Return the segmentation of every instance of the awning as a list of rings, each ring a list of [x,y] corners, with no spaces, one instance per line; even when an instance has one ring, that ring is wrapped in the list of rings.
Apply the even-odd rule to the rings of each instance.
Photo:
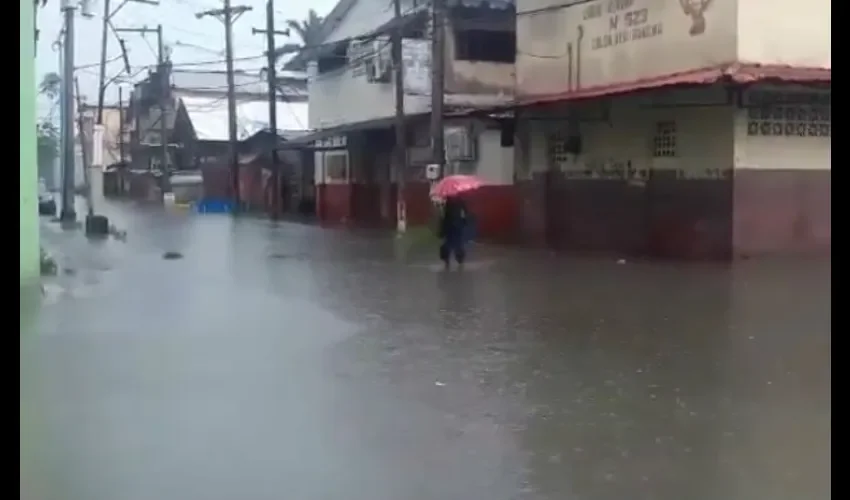
[[[454,113],[469,115],[481,113],[492,113],[541,104],[562,102],[623,94],[644,90],[649,90],[672,86],[709,85],[723,81],[740,84],[752,84],[762,82],[773,82],[807,84],[817,83],[826,84],[831,83],[831,68],[805,68],[779,65],[740,64],[736,63],[695,70],[629,82],[570,90],[546,95],[518,96],[512,104],[488,108]]]
[[[365,121],[356,123],[344,124],[319,130],[291,140],[285,143],[280,145],[279,150],[294,149],[306,149],[311,147],[314,142],[331,137],[365,130],[376,129],[389,128],[393,126],[395,122],[395,117],[387,117],[378,119]],[[404,116],[408,122],[427,116],[429,113],[420,113],[416,114],[408,114]]]

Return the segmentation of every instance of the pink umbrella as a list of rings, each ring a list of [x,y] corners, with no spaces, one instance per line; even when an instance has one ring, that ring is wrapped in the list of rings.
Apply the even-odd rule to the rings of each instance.
[[[436,199],[444,199],[462,194],[480,188],[483,183],[479,178],[469,175],[452,175],[444,178],[437,182],[431,189],[430,196]]]

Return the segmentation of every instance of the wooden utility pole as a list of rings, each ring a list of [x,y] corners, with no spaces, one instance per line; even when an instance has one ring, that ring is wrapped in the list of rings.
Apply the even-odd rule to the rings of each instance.
[[[440,166],[440,176],[444,174],[445,162],[444,131],[443,119],[444,115],[445,60],[445,39],[446,13],[445,0],[433,0],[431,11],[431,32],[432,36],[431,53],[431,116],[430,127],[432,151],[432,162]]]
[[[119,85],[118,90],[119,121],[119,134],[118,138],[119,144],[119,164],[123,167],[125,159],[125,134],[124,113],[123,90]]]
[[[224,24],[225,32],[228,111],[229,144],[234,204],[234,214],[241,209],[238,155],[237,120],[233,60],[232,33],[233,23],[244,13],[253,9],[248,6],[239,6],[233,7],[230,0],[224,0],[224,8],[205,11],[195,14],[198,19],[209,16],[216,17]]]
[[[404,100],[404,66],[402,46],[403,32],[403,26],[401,22],[401,0],[393,0],[394,15],[397,25],[391,35],[391,54],[394,73],[395,123],[395,136],[394,163],[396,175],[397,195],[396,213],[398,234],[406,232],[406,201],[405,197],[407,168],[407,151]]]
[[[108,42],[108,29],[110,17],[110,0],[104,0],[104,9],[102,23],[101,43],[99,69],[99,79],[98,96],[96,120],[100,126],[103,122],[103,110],[105,97],[106,81],[106,69]]]
[[[170,177],[170,170],[168,156],[168,125],[166,117],[170,96],[170,66],[166,59],[162,24],[153,29],[145,27],[139,28],[115,28],[115,32],[139,33],[143,36],[148,33],[155,33],[157,37],[157,56],[158,62],[155,74],[158,79],[159,97],[159,118],[160,152],[162,176],[162,193],[171,192]],[[141,132],[137,128],[137,134]]]
[[[269,110],[269,125],[274,140],[271,151],[272,183],[274,187],[272,217],[279,218],[281,211],[282,182],[278,156],[277,125],[277,83],[275,63],[275,44],[274,35],[280,35],[289,36],[290,30],[275,31],[274,12],[274,0],[268,0],[266,6],[266,30],[252,29],[252,34],[265,34],[267,46],[266,54],[267,58],[267,75]]]
[[[160,82],[159,116],[161,156],[162,182],[162,194],[171,193],[170,174],[171,170],[169,165],[168,150],[168,125],[166,116],[170,94],[170,77],[169,73],[170,69],[165,60],[162,25],[160,24],[156,28],[157,38],[157,56],[158,60],[157,71]]]
[[[149,0],[123,0],[114,11],[111,11],[110,0],[104,0],[104,7],[102,21],[101,44],[99,66],[99,81],[96,123],[101,125],[103,121],[103,112],[105,96],[105,91],[108,84],[106,81],[106,70],[108,46],[108,36],[110,21],[128,2],[140,3],[152,5],[159,5],[159,1]],[[129,66],[126,62],[126,52],[124,52],[125,60],[125,65]],[[122,45],[122,51],[124,51],[123,43]]]

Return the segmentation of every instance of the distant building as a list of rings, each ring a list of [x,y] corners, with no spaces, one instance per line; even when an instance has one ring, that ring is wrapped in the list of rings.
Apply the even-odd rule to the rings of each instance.
[[[229,142],[229,118],[227,92],[227,75],[224,71],[170,70],[166,67],[169,72],[165,114],[168,148],[168,160],[171,171],[203,170],[207,195],[230,197],[231,183],[229,179],[232,160]],[[156,74],[152,74],[147,80],[137,85],[132,97],[126,125],[131,131],[132,166],[135,171],[159,170],[162,156],[159,119],[162,92],[158,87]],[[241,154],[251,138],[269,129],[269,108],[267,84],[264,74],[238,71],[234,75],[235,84],[237,139],[240,143],[237,153]],[[308,111],[306,77],[304,73],[282,71],[278,77],[279,91],[276,102],[277,126],[276,136],[282,141],[301,136],[308,131]],[[252,148],[260,147],[249,152],[250,164],[261,171],[268,168],[261,160],[266,157],[262,148],[278,147],[275,140],[263,141],[251,141]],[[266,199],[276,200],[285,189],[283,185],[266,195],[262,193],[252,199],[262,200],[262,206],[256,208],[267,210],[270,206]],[[301,173],[301,167],[292,163],[293,156],[280,153],[281,158],[289,158],[284,164]]]
[[[298,56],[308,60],[311,137],[316,147],[315,164],[319,217],[325,221],[396,227],[397,219],[397,170],[393,168],[392,153],[395,146],[395,98],[389,36],[395,28],[403,32],[402,55],[404,62],[404,101],[406,120],[408,169],[402,173],[406,179],[406,222],[411,225],[429,224],[433,213],[424,167],[433,162],[428,117],[431,111],[431,52],[427,2],[402,0],[402,20],[396,20],[389,5],[373,0],[340,0],[325,22],[320,48]],[[478,216],[479,236],[494,240],[510,240],[513,231],[516,208],[510,197],[514,158],[512,141],[502,139],[513,135],[509,123],[496,118],[452,115],[513,103],[514,84],[515,38],[515,8],[513,0],[448,0],[448,24],[440,27],[445,33],[445,102],[446,172],[477,174],[486,184],[469,198],[472,209]]]

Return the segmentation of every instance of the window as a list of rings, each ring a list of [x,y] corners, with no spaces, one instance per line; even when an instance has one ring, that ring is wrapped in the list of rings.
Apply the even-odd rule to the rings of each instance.
[[[332,153],[330,152],[325,154],[325,169],[326,175],[329,180],[348,180],[348,156],[347,152],[340,152]]]
[[[490,62],[513,63],[516,57],[516,41],[514,32],[504,31],[472,30],[456,30],[454,34],[455,44],[455,56],[456,60]]]
[[[550,165],[557,165],[568,162],[570,153],[567,147],[567,136],[565,132],[553,132],[548,135],[547,140],[547,146]]]
[[[747,110],[747,135],[752,136],[821,137],[831,137],[831,106],[829,94],[807,93],[800,92],[788,93],[755,91],[749,95]]]
[[[655,135],[653,141],[653,157],[660,158],[676,157],[677,153],[676,123],[672,121],[664,121],[656,123]]]
[[[347,53],[348,49],[347,44],[340,44],[339,46],[335,47],[331,53],[318,59],[317,64],[317,69],[319,73],[325,73],[335,71],[344,68],[348,64]]]

